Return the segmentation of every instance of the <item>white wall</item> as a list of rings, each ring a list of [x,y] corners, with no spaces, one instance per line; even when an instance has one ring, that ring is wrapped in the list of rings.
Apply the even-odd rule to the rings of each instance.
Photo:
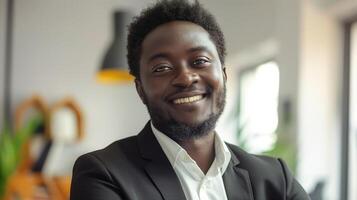
[[[275,36],[275,28],[274,26],[276,18],[276,4],[277,0],[267,0],[263,1],[259,0],[227,0],[223,1],[211,0],[201,0],[200,2],[210,11],[212,12],[221,26],[227,42],[228,58],[229,59],[236,55],[237,53],[256,46]]]
[[[350,17],[354,15],[356,15],[357,5],[357,1],[353,0],[314,0],[318,6],[322,8],[327,11],[328,11],[328,13],[340,19],[345,19]]]
[[[294,1],[278,0],[275,33],[279,46],[277,56],[276,56],[280,70],[279,118],[279,121],[282,134],[286,134],[293,142],[297,136],[298,132],[297,106],[298,92],[299,72],[298,74],[300,52],[301,30],[300,25],[301,21],[300,17],[301,13],[301,1]],[[284,110],[284,103],[289,103],[289,110]]]
[[[341,28],[337,20],[330,15],[325,11],[318,8],[308,0],[303,1],[301,32],[302,38],[300,51],[301,55],[300,60],[301,64],[299,70],[299,98],[298,111],[299,131],[299,149],[300,151],[298,172],[300,177],[303,177],[302,183],[310,191],[318,180],[326,181],[324,199],[329,200],[333,200],[338,199],[339,190],[340,150],[341,121],[342,69],[342,37]]]

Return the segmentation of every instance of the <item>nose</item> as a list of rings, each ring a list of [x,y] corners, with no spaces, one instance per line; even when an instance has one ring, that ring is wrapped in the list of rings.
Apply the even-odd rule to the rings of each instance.
[[[183,66],[179,69],[177,70],[177,74],[172,82],[172,85],[177,87],[181,87],[186,88],[184,87],[189,87],[193,84],[198,82],[199,78],[199,75],[187,66]]]

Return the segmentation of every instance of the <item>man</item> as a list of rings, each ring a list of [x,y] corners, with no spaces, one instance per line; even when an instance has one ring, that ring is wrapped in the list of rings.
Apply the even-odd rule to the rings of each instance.
[[[128,60],[131,72],[135,77],[136,89],[142,101],[147,107],[151,119],[138,135],[117,141],[104,149],[81,156],[74,166],[71,194],[71,200],[83,199],[87,200],[96,199],[114,200],[119,199],[142,200],[182,200],[186,199],[193,200],[254,200],[303,200],[310,199],[290,173],[283,161],[273,158],[251,155],[232,145],[224,143],[214,130],[216,122],[224,109],[226,88],[225,84],[227,79],[224,65],[225,47],[223,35],[216,21],[198,2],[190,3],[180,0],[171,1],[160,1],[142,12],[130,25],[128,39]]]

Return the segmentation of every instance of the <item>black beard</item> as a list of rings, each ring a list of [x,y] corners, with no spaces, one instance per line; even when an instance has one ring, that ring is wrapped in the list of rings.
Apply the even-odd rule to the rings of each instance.
[[[196,139],[207,135],[215,129],[216,123],[223,111],[225,106],[226,88],[225,83],[223,91],[218,96],[217,102],[216,104],[218,111],[216,114],[212,113],[208,119],[198,124],[186,124],[178,122],[173,119],[168,120],[163,118],[159,113],[161,113],[156,108],[151,106],[146,97],[145,98],[146,103],[148,111],[150,115],[153,125],[160,131],[166,135],[170,138],[178,143],[192,139]]]

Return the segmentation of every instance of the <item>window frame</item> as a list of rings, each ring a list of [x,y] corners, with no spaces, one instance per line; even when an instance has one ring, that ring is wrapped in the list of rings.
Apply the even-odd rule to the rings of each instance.
[[[355,23],[357,23],[357,14],[347,20],[343,24],[343,57],[343,61],[342,84],[342,117],[341,152],[341,157],[340,186],[340,200],[348,200],[349,198],[348,193],[349,195],[349,157],[350,151],[349,153],[350,148],[349,141],[350,133],[349,129],[350,123],[350,97],[351,99],[350,91],[351,87],[350,83],[351,79],[351,53],[352,47],[351,43],[352,39],[352,28]]]

